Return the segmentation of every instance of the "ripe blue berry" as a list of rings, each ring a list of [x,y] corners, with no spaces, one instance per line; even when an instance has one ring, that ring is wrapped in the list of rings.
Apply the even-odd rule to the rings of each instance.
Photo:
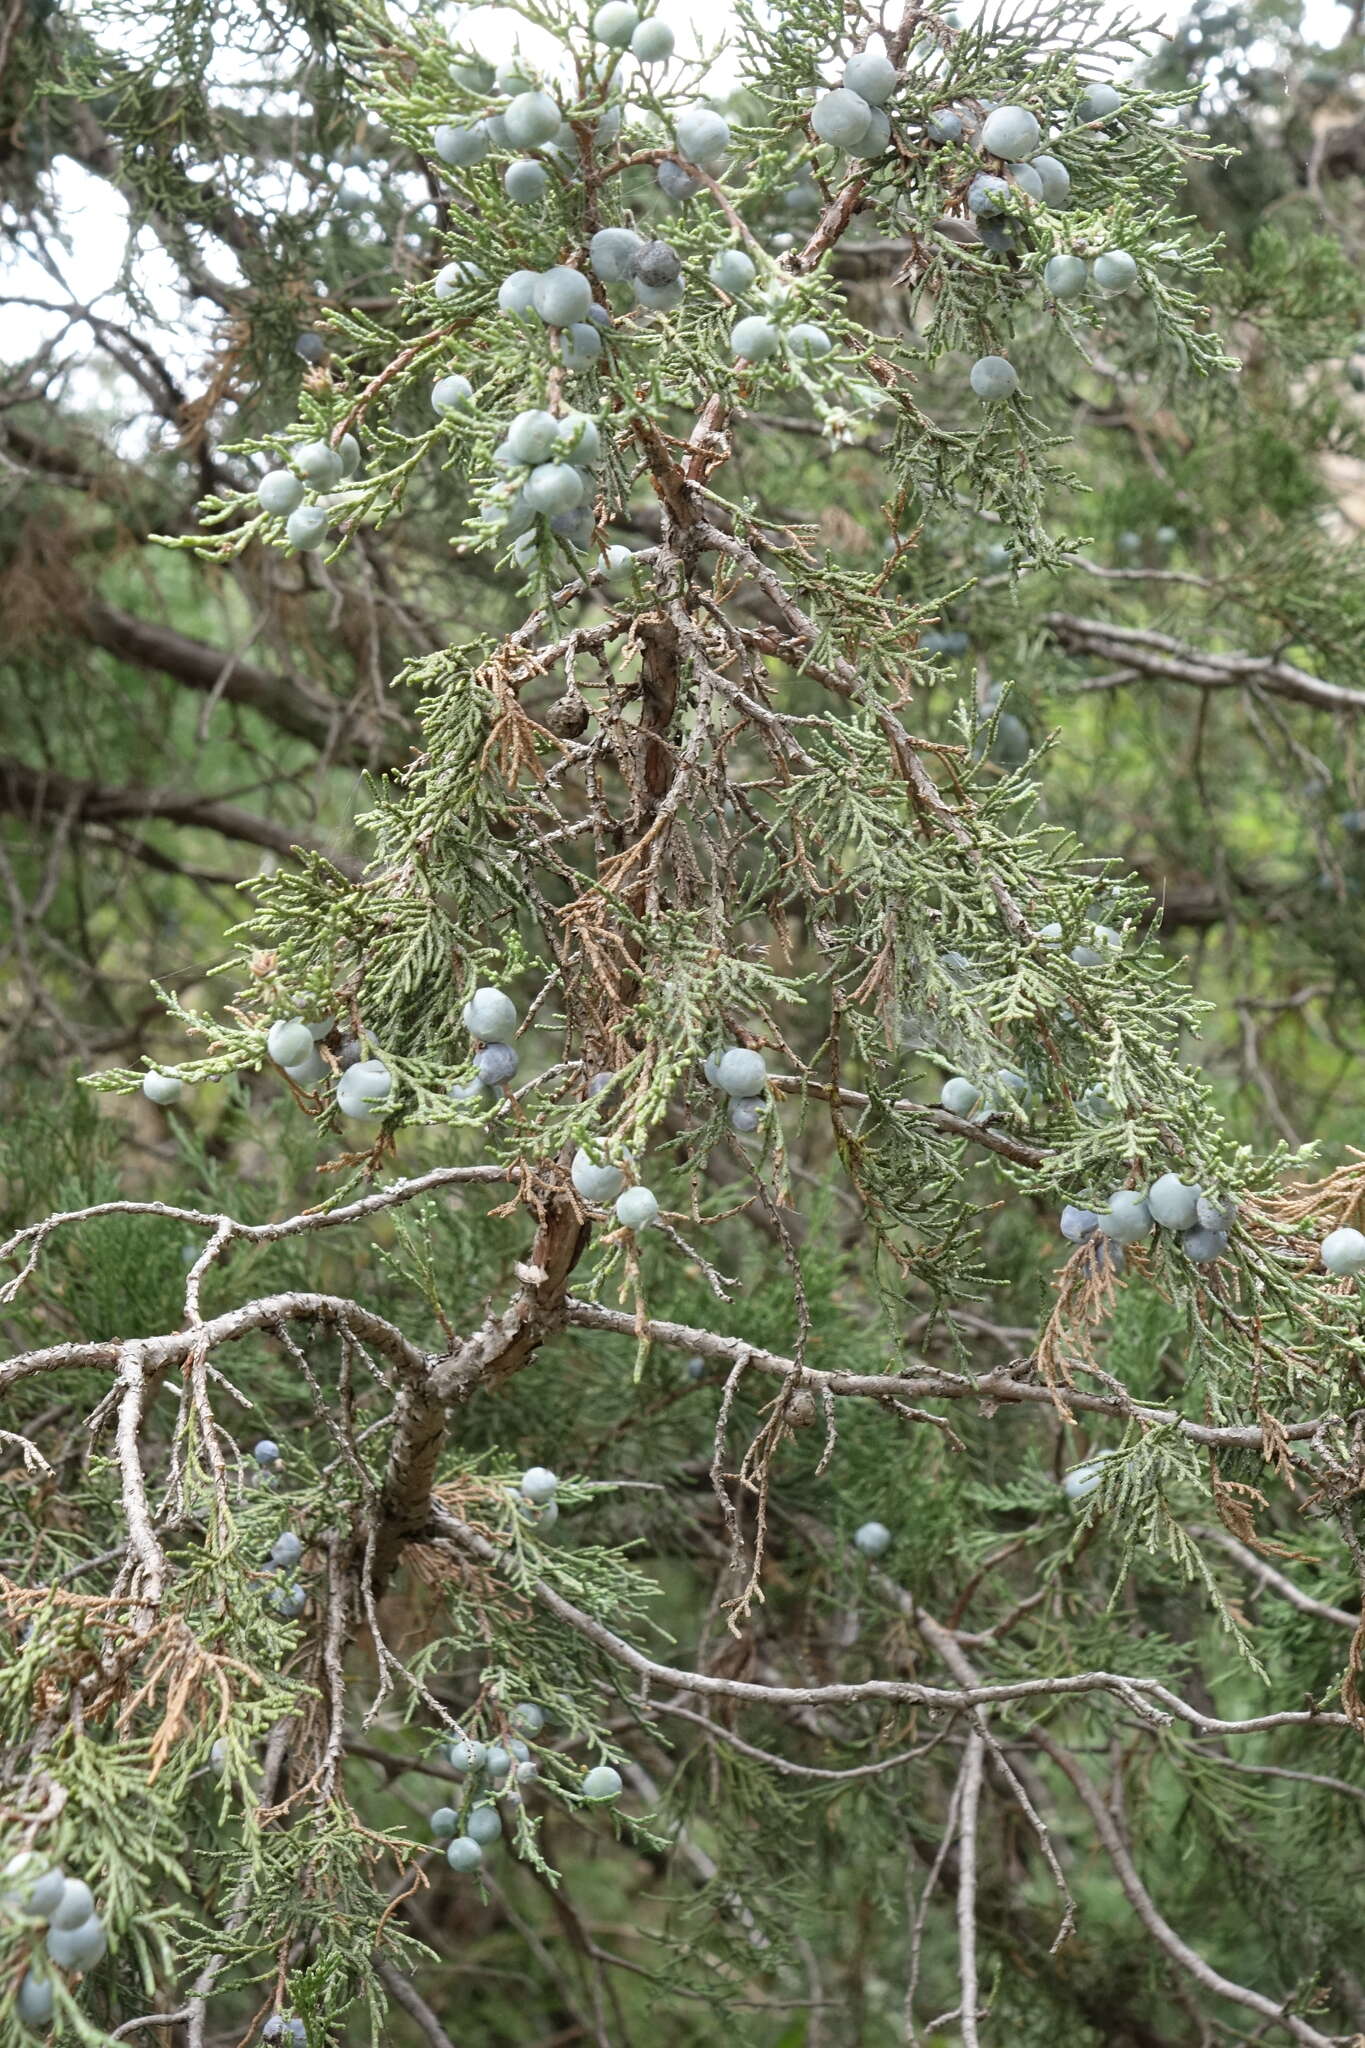
[[[731,1097],[729,1103],[728,1118],[731,1128],[739,1134],[748,1135],[756,1133],[759,1129],[768,1105],[765,1096],[749,1097]]]
[[[142,1092],[146,1098],[159,1106],[168,1106],[178,1100],[183,1090],[183,1084],[177,1076],[151,1071],[144,1075],[142,1082]]]
[[[298,1563],[304,1553],[304,1544],[296,1532],[286,1530],[277,1537],[271,1547],[270,1556],[271,1562],[279,1568],[286,1569]]]
[[[304,487],[301,481],[288,470],[278,469],[268,472],[257,487],[257,500],[262,510],[274,516],[286,517],[302,503],[304,496]]]
[[[1018,105],[1003,105],[995,108],[985,119],[980,135],[981,146],[989,153],[1010,161],[1017,161],[1031,157],[1037,150],[1042,136],[1037,119],[1030,111]]]
[[[674,32],[669,25],[655,17],[642,20],[631,36],[630,43],[631,52],[640,63],[650,65],[666,62],[673,52],[675,41]]]
[[[1199,1197],[1196,1207],[1198,1224],[1205,1228],[1226,1233],[1230,1231],[1236,1218],[1237,1206],[1235,1199],[1221,1197],[1211,1192],[1204,1192]]]
[[[481,1804],[473,1807],[466,1816],[465,1831],[467,1837],[482,1846],[490,1844],[500,1838],[503,1832],[501,1818],[496,1807],[489,1804]]]
[[[1200,1226],[1186,1231],[1181,1238],[1182,1249],[1193,1262],[1202,1264],[1215,1262],[1226,1251],[1229,1239],[1225,1231]]]
[[[1176,1231],[1189,1231],[1195,1226],[1201,1188],[1196,1184],[1182,1182],[1174,1172],[1168,1172],[1155,1181],[1148,1192],[1147,1204],[1155,1221],[1164,1228]]]
[[[1077,109],[1078,119],[1084,123],[1102,121],[1119,109],[1122,103],[1121,94],[1109,83],[1095,83],[1087,89]]]
[[[955,1116],[964,1118],[973,1116],[981,1106],[983,1099],[981,1089],[963,1076],[951,1077],[943,1083],[940,1094],[940,1105]]]
[[[972,366],[969,380],[973,391],[982,401],[999,402],[1012,397],[1018,388],[1018,374],[1006,359],[997,355],[987,355],[978,359]]]
[[[1043,270],[1043,282],[1046,290],[1058,299],[1075,298],[1084,288],[1089,274],[1083,258],[1069,254],[1059,254],[1049,259]]]
[[[962,117],[953,109],[942,109],[931,114],[926,121],[926,131],[931,139],[940,143],[961,141],[964,131]]]
[[[469,1873],[479,1868],[484,1860],[483,1851],[478,1842],[467,1835],[460,1835],[451,1841],[446,1852],[447,1861],[452,1870],[461,1873]]]
[[[520,1057],[515,1047],[502,1043],[493,1042],[485,1045],[475,1056],[473,1062],[475,1074],[482,1085],[490,1088],[504,1085],[516,1076],[520,1062]]]
[[[534,159],[521,159],[510,164],[503,173],[503,188],[508,200],[517,205],[530,206],[542,201],[549,184],[549,174],[543,165]]]
[[[633,281],[633,290],[637,303],[649,310],[667,312],[683,302],[685,295],[685,283],[681,278],[660,286],[652,286],[639,279]]]
[[[583,475],[571,465],[547,461],[533,469],[524,487],[525,501],[536,512],[547,516],[572,510],[584,499],[586,487]]]
[[[441,1807],[431,1813],[429,1821],[431,1832],[439,1839],[449,1839],[459,1831],[459,1820],[456,1811],[450,1807]]]
[[[312,1050],[314,1043],[311,1032],[302,1018],[280,1019],[271,1025],[267,1034],[266,1048],[270,1058],[281,1067],[296,1065],[304,1061]]]
[[[675,136],[680,153],[694,163],[706,167],[721,157],[729,146],[730,132],[728,122],[715,110],[702,106],[694,106],[679,114],[675,126]]]
[[[557,1475],[547,1468],[533,1467],[525,1470],[520,1483],[520,1490],[525,1499],[536,1505],[544,1505],[554,1498],[558,1484]],[[522,1726],[516,1719],[518,1709],[514,1709],[513,1716],[514,1725]]]
[[[77,1878],[64,1879],[60,1894],[48,1912],[49,1924],[66,1932],[83,1925],[94,1913],[95,1908],[93,1896],[87,1884]]]
[[[318,440],[301,445],[294,452],[294,464],[310,485],[319,490],[329,490],[342,480],[342,463],[337,451],[326,441]]]
[[[532,304],[548,326],[564,327],[585,319],[591,302],[591,290],[586,277],[579,271],[564,265],[557,265],[538,276],[532,292]]]
[[[511,272],[502,282],[496,295],[499,310],[523,321],[531,321],[540,317],[534,298],[535,289],[540,280],[540,273],[524,269]]]
[[[666,159],[657,166],[656,183],[665,196],[677,204],[683,204],[695,195],[701,188],[700,181],[676,163]]]
[[[1098,1229],[1100,1219],[1096,1212],[1069,1204],[1064,1206],[1059,1219],[1059,1227],[1064,1237],[1073,1242],[1082,1242]]]
[[[476,990],[464,1007],[462,1020],[470,1034],[486,1042],[508,1042],[515,1033],[518,1021],[518,1012],[511,998],[497,988],[483,987]]]
[[[467,407],[473,395],[473,388],[468,379],[461,374],[453,373],[437,381],[432,389],[431,398],[432,409],[442,415],[463,410]]]
[[[853,1542],[862,1554],[870,1558],[877,1558],[885,1554],[893,1541],[891,1531],[878,1521],[868,1521],[855,1531]]]
[[[510,423],[505,443],[515,464],[533,465],[545,462],[555,449],[559,439],[559,424],[554,415],[543,408],[520,412]]]
[[[433,136],[433,145],[438,156],[446,163],[455,167],[471,167],[482,161],[488,154],[492,142],[487,123],[480,121],[469,125],[445,124],[437,127]]]
[[[337,1086],[336,1097],[337,1106],[343,1115],[356,1119],[374,1119],[384,1115],[384,1105],[392,1092],[393,1082],[391,1073],[380,1060],[359,1061],[343,1072]]]
[[[537,1737],[543,1732],[546,1717],[544,1709],[535,1702],[523,1701],[513,1705],[508,1717],[510,1723],[523,1735]]]
[[[1100,1215],[1099,1228],[1105,1237],[1124,1245],[1135,1243],[1149,1235],[1153,1226],[1152,1214],[1144,1197],[1134,1190],[1118,1190],[1111,1196],[1108,1211]]]
[[[1031,158],[1031,166],[1041,182],[1043,200],[1049,207],[1059,209],[1066,205],[1070,190],[1070,175],[1066,167],[1056,157],[1043,153]]]
[[[286,537],[291,547],[297,552],[318,552],[325,543],[329,514],[325,507],[318,505],[303,505],[290,514],[286,522]]]
[[[566,369],[575,372],[585,371],[601,356],[603,347],[602,337],[596,325],[586,322],[574,322],[562,332],[561,359]]]
[[[260,1466],[267,1467],[277,1462],[281,1455],[280,1446],[272,1439],[262,1439],[257,1442],[253,1448],[252,1456]]]
[[[448,1759],[453,1769],[462,1775],[475,1775],[483,1769],[487,1754],[486,1746],[479,1740],[472,1738],[458,1738],[448,1749]]]
[[[883,107],[894,91],[899,78],[895,67],[883,53],[869,48],[850,58],[843,69],[843,85],[873,107]]]
[[[495,1784],[507,1776],[512,1768],[513,1756],[510,1749],[496,1744],[489,1747],[485,1764],[485,1774],[491,1783]]]
[[[1044,197],[1043,179],[1032,165],[1026,162],[1020,162],[1013,165],[1010,174],[1010,182],[1034,201],[1041,202]]]
[[[614,1204],[617,1222],[633,1231],[640,1231],[652,1224],[659,1215],[659,1203],[651,1191],[641,1186],[625,1188]]]
[[[1100,255],[1094,260],[1091,273],[1094,286],[1105,296],[1122,295],[1136,282],[1138,273],[1136,260],[1125,250],[1113,250]]]
[[[761,1053],[746,1047],[732,1046],[722,1052],[716,1063],[714,1083],[722,1092],[735,1097],[752,1098],[761,1094],[766,1084],[767,1076],[766,1061]]]
[[[595,38],[610,48],[621,49],[628,47],[639,22],[638,10],[626,0],[606,0],[592,16],[592,32]]]
[[[619,1773],[610,1765],[599,1765],[587,1771],[582,1782],[582,1794],[586,1799],[605,1802],[615,1800],[623,1790],[623,1782]]]
[[[824,93],[815,103],[810,114],[811,127],[821,140],[845,151],[853,150],[865,139],[871,122],[872,108],[866,98],[845,86]]]
[[[545,92],[533,90],[520,93],[510,101],[502,117],[508,142],[516,149],[533,149],[556,138],[561,124],[560,110]]]
[[[595,275],[604,283],[622,283],[630,278],[635,257],[644,246],[643,239],[632,230],[622,227],[608,227],[595,232],[589,244],[589,263]]]
[[[726,248],[717,252],[709,265],[708,275],[712,284],[732,297],[742,297],[753,283],[756,275],[756,266],[746,252],[733,248]]]
[[[51,1979],[30,1966],[20,1980],[16,1997],[16,2009],[21,2020],[34,2030],[45,2029],[53,2014],[54,1994]]]
[[[571,1168],[572,1185],[585,1202],[601,1205],[614,1201],[624,1188],[624,1175],[620,1168],[608,1162],[598,1163],[581,1147],[575,1154]]]
[[[1321,1247],[1322,1264],[1329,1273],[1338,1276],[1354,1276],[1365,1269],[1365,1236],[1353,1228],[1341,1227],[1328,1234]]]

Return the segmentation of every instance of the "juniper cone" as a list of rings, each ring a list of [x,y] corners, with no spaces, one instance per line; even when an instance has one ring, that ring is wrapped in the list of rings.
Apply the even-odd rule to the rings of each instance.
[[[1365,1223],[1357,1021],[1365,932],[1361,542],[1361,38],[1296,8],[1197,6],[1141,51],[1109,9],[695,8],[611,0],[436,11],[351,0],[255,15],[110,1],[6,13],[0,198],[10,233],[0,386],[5,1113],[0,1119],[0,2048],[41,2040],[418,2048],[560,2040],[884,2048],[1240,2042],[1323,2048],[1363,2038],[1354,1826],[1360,1770],[1358,1386]]]

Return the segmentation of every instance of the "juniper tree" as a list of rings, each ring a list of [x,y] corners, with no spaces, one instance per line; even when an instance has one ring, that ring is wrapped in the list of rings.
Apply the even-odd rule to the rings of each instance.
[[[420,741],[369,793],[363,853],[342,863],[315,846],[256,884],[201,1008],[168,991],[155,1061],[86,1077],[93,1092],[143,1096],[181,1147],[180,1200],[118,1193],[107,1104],[13,1161],[33,1218],[10,1239],[5,1718],[4,2041],[53,2024],[64,2037],[463,2038],[635,2038],[662,2008],[677,2040],[754,2040],[1042,2039],[1348,2038],[1362,2026],[1346,1817],[1361,1799],[1356,1404],[1362,1170],[1241,1143],[1188,1047],[1204,1011],[1158,943],[1142,878],[1039,806],[1028,690],[1007,691],[1000,654],[1050,640],[1141,672],[1155,631],[1077,620],[1055,593],[1093,568],[1069,426],[1110,382],[1169,390],[1200,419],[1234,418],[1235,336],[1207,237],[1178,216],[1180,180],[1208,146],[1159,91],[1107,82],[1125,33],[1088,6],[877,22],[805,1],[737,19],[740,88],[719,106],[652,14],[528,6],[526,51],[496,73],[442,24],[355,5],[330,21],[327,61],[388,147],[423,166],[438,200],[430,260],[390,307],[337,301],[295,405],[211,459],[198,526],[163,538],[187,562],[260,578],[278,561],[344,579],[379,536],[434,505],[493,594],[497,627],[424,647],[396,677]],[[881,524],[871,547],[834,548],[784,500],[782,438],[878,469]],[[142,75],[75,55],[132,121],[169,44]],[[228,1175],[200,1120],[215,1093],[249,1178]],[[1324,352],[1350,299],[1323,251]],[[977,685],[953,688],[959,617],[972,618]],[[325,122],[311,158],[320,185],[343,130]]]

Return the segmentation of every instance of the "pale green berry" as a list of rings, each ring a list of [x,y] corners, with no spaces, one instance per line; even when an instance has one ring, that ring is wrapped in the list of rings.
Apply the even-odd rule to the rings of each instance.
[[[331,489],[342,480],[342,461],[336,450],[327,441],[318,440],[300,445],[294,452],[294,463],[307,482],[320,490]]]
[[[615,1800],[623,1790],[623,1782],[619,1773],[610,1765],[599,1765],[587,1771],[582,1782],[582,1795],[589,1800],[606,1802]]]
[[[559,440],[559,423],[553,414],[543,408],[524,411],[515,416],[508,429],[505,445],[514,463],[532,466],[546,461],[557,447]]]
[[[983,1100],[981,1090],[964,1076],[951,1077],[943,1083],[940,1094],[940,1105],[950,1113],[961,1118],[972,1117],[981,1106]]]
[[[515,1704],[509,1712],[509,1721],[521,1734],[533,1737],[539,1736],[543,1732],[546,1718],[544,1709],[537,1703],[530,1701],[523,1701]]]
[[[183,1090],[183,1084],[177,1076],[152,1071],[144,1075],[142,1082],[142,1092],[146,1098],[159,1106],[168,1106],[178,1100]]]
[[[554,1498],[558,1484],[557,1475],[546,1467],[531,1467],[523,1474],[520,1484],[520,1490],[525,1499],[540,1507]],[[514,1709],[513,1716],[514,1724],[520,1726],[515,1717],[519,1709]]]

